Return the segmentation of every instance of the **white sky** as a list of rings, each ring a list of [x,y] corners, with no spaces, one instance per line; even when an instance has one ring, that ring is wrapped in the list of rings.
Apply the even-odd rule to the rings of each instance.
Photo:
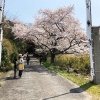
[[[39,10],[42,9],[48,9],[48,8],[52,10],[54,10],[60,7],[64,7],[64,6],[66,7],[70,5],[74,5],[75,9],[74,14],[75,12],[75,17],[78,18],[81,24],[82,28],[85,28],[86,30],[86,7],[85,0],[5,0],[5,7],[4,12],[5,10],[5,15],[9,18],[17,17],[18,18],[24,22],[27,23],[33,23],[34,21],[34,15],[36,15]],[[99,11],[100,7],[99,3],[100,5],[100,0],[91,0],[92,8],[92,25],[95,26],[99,26],[100,24],[100,13]]]

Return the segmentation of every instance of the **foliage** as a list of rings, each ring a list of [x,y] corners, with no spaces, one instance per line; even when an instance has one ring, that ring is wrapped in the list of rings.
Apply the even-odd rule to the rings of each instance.
[[[15,38],[14,34],[10,28],[5,28],[3,34],[4,32],[4,38],[9,39],[12,43],[15,39]]]
[[[78,56],[74,55],[63,55],[60,57],[61,56],[56,57],[55,64],[56,62],[56,65],[60,66],[60,69],[70,71],[69,70],[71,67],[75,72],[83,74],[89,74],[90,72],[90,66],[89,59],[89,55],[83,55],[85,56],[81,55]],[[63,69],[62,68],[63,66]]]
[[[18,55],[18,53],[17,52],[13,52],[13,53],[9,55],[8,52],[7,48],[3,46],[2,49],[2,54],[1,65],[0,70],[5,72],[6,71],[13,69],[13,67],[14,65],[13,66],[14,57],[17,57]]]
[[[19,38],[26,40],[29,40],[33,42],[34,42],[35,46],[36,44],[38,48],[42,50],[40,51],[43,52],[49,51],[51,55],[51,62],[55,63],[54,62],[55,56],[56,54],[65,53],[80,53],[88,51],[88,47],[87,39],[84,33],[82,28],[81,28],[79,20],[76,19],[73,15],[74,8],[73,6],[70,6],[66,7],[62,7],[57,9],[53,11],[49,9],[41,10],[39,11],[39,15],[35,17],[35,22],[31,25],[27,25],[24,23],[20,21],[14,21],[14,27],[12,27],[12,33],[13,31],[15,35],[18,39]]]
[[[16,46],[16,51],[19,53],[25,53],[28,46],[26,42],[21,39],[16,39],[14,42],[15,48]]]
[[[11,27],[15,26],[13,25],[15,24],[11,21],[6,19],[6,16],[3,16],[3,25],[2,23],[3,31],[3,37],[9,40],[9,41],[13,41],[15,37],[13,32],[12,31]]]
[[[2,54],[1,62],[1,66],[0,69],[3,71],[7,71],[13,68],[12,66],[11,59],[10,60],[11,56],[15,50],[14,47],[9,40],[4,38],[3,41]]]
[[[82,55],[80,56],[78,56],[76,61],[73,66],[74,69],[79,69],[80,72],[84,73],[85,71],[85,74],[89,74],[90,72],[90,62],[89,55],[83,55],[85,56]]]
[[[9,40],[4,38],[3,41],[3,46],[6,47],[8,54],[9,56],[13,51],[13,46]]]
[[[3,46],[2,48],[2,52],[1,65],[1,70],[7,71],[10,63],[8,52],[6,47]]]
[[[89,74],[90,72],[90,64],[89,55],[88,54],[84,55],[71,55],[66,54],[62,55],[57,55],[55,59],[55,65],[57,65],[60,70],[63,70],[69,72],[73,71],[77,73],[85,74]],[[50,58],[49,59],[50,61]]]
[[[12,33],[12,28],[11,27],[15,24],[13,22],[6,19],[6,17],[4,17],[3,26],[3,42],[2,55],[2,59],[1,63],[0,70],[6,71],[12,69],[13,68],[13,64],[14,58],[17,58],[19,52],[20,53],[25,53],[27,46],[26,42],[20,39],[14,39],[16,38],[13,32]]]
[[[3,37],[6,39],[3,39],[5,43],[6,42],[6,44],[9,44],[10,43],[7,43],[9,41],[11,43],[12,47],[13,47],[13,51],[17,50],[15,51],[23,53],[24,51],[25,53],[26,47],[26,43],[21,39],[17,39],[15,35],[12,31],[12,27],[14,26],[14,22],[6,19],[6,17],[4,17],[3,28],[3,35],[4,33]],[[8,45],[8,47],[7,46],[7,45],[5,46],[8,48],[11,47],[11,46]],[[12,50],[12,48],[10,51],[12,52],[9,54],[13,53]],[[19,33],[20,35],[20,32]]]
[[[10,55],[10,60],[13,64],[14,62],[15,58],[18,59],[18,53],[19,52],[15,51]]]
[[[49,67],[52,65],[48,62],[43,62],[43,65],[48,68]]]

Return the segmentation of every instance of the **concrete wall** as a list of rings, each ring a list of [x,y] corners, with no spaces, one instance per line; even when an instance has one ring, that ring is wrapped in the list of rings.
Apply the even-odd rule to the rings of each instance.
[[[95,74],[94,79],[94,83],[99,84],[100,84],[100,26],[98,27],[92,27],[92,35],[93,43],[92,41],[93,47],[93,54],[94,56],[93,55],[94,65],[94,72]]]

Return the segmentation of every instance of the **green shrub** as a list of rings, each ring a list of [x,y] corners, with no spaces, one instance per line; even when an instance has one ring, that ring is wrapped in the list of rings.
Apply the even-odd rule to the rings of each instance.
[[[3,41],[2,53],[1,64],[0,70],[5,71],[11,70],[13,68],[12,64],[14,60],[14,59],[18,57],[18,52],[17,54],[16,46],[7,39],[4,38]]]
[[[56,55],[55,64],[58,65],[60,70],[64,70],[68,71],[70,70],[68,69],[73,67],[74,59],[72,56],[58,55],[57,57]]]
[[[48,68],[51,64],[48,62],[44,63],[46,62],[43,62],[43,65]]]
[[[14,59],[18,57],[18,53],[16,52],[14,52],[10,55],[8,55],[8,51],[6,47],[3,46],[2,50],[2,54],[1,65],[0,69],[3,71],[7,71],[13,69],[13,67],[14,65],[13,66]]]
[[[81,55],[76,58],[77,60],[77,61],[74,65],[73,67],[74,69],[78,69],[80,73],[87,74],[91,73],[90,72],[90,62],[89,55]]]
[[[1,65],[1,70],[6,71],[7,71],[10,63],[8,52],[7,48],[3,46],[2,48],[2,52]]]
[[[18,52],[16,51],[14,52],[10,55],[10,60],[13,64],[15,58],[18,59]]]
[[[10,55],[13,51],[13,47],[10,41],[9,40],[4,38],[3,41],[3,47],[6,47],[8,55]]]
[[[69,72],[70,68],[72,69],[77,73],[85,74],[89,74],[90,72],[90,62],[89,55],[58,55],[57,57],[56,55],[55,64],[60,67],[58,68],[61,70],[65,70]]]

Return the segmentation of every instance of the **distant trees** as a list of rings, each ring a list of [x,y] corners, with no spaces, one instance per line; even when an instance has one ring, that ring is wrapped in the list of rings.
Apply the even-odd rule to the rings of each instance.
[[[69,6],[67,7],[63,7],[56,9],[58,10],[52,11],[48,9],[42,10],[39,11],[39,15],[35,17],[35,21],[32,25],[28,26],[20,22],[15,22],[14,27],[12,29],[15,34],[18,37],[16,38],[21,38],[33,41],[39,47],[40,47],[41,52],[44,52],[49,51],[51,55],[51,63],[54,63],[54,59],[56,54],[63,53],[75,53],[84,52],[84,50],[87,50],[87,43],[83,41],[86,41],[85,33],[84,35],[83,30],[80,26],[79,20],[74,17],[73,16],[73,12],[74,8],[73,6]]]

